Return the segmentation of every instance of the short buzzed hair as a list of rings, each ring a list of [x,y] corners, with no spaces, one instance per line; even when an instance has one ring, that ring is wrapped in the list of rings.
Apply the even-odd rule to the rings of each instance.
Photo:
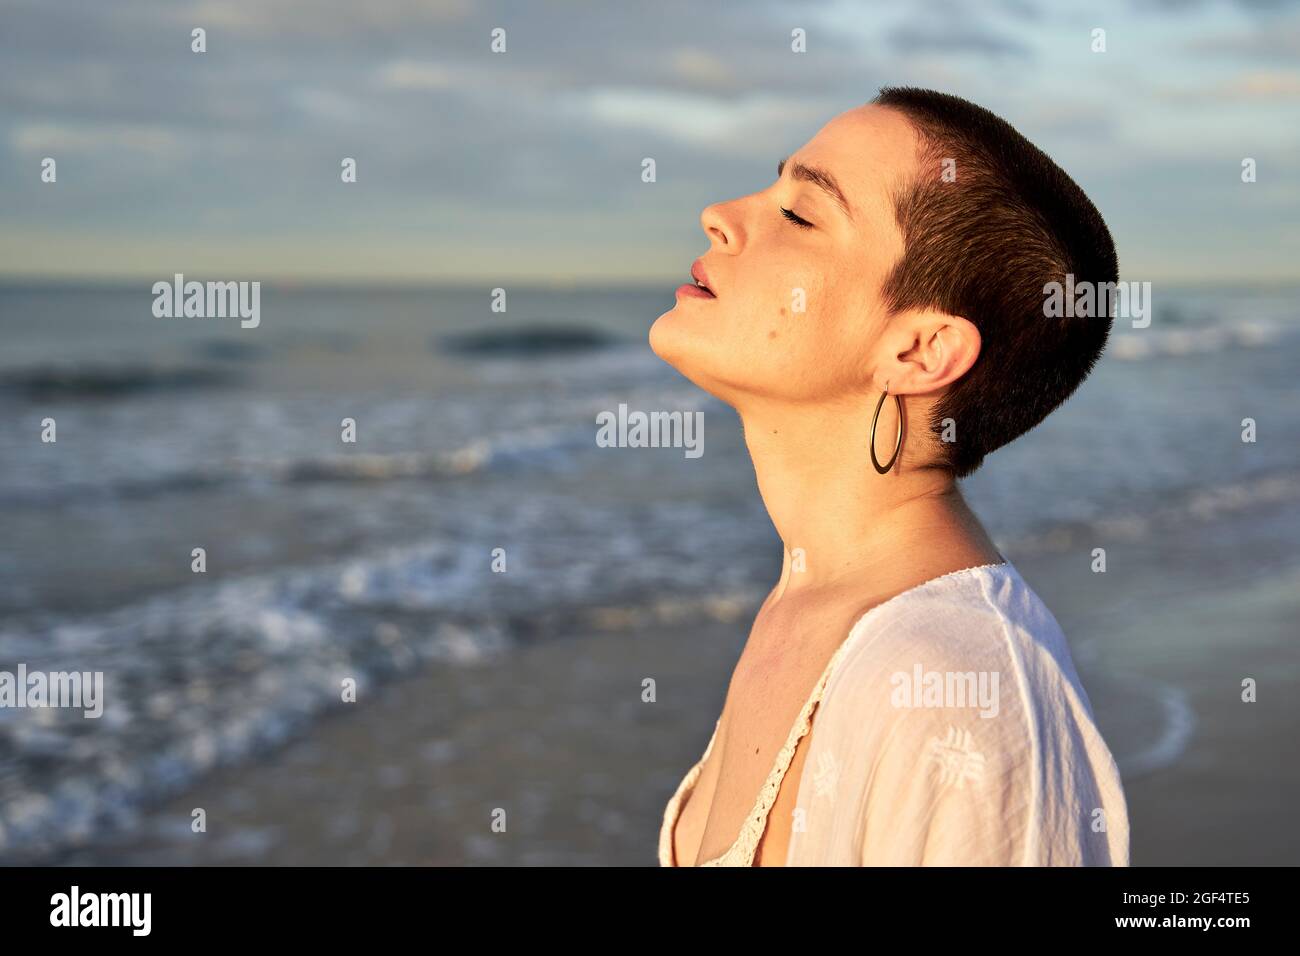
[[[1088,282],[1112,290],[1119,277],[1114,243],[1100,213],[1078,185],[1044,153],[998,116],[959,97],[924,89],[888,86],[871,102],[904,114],[921,138],[920,174],[893,197],[896,217],[906,248],[883,285],[883,295],[890,312],[930,308],[971,320],[982,336],[981,351],[974,365],[936,403],[930,428],[941,440],[944,418],[955,422],[955,441],[940,442],[941,464],[960,479],[977,469],[986,455],[1032,429],[1071,395],[1092,369],[1104,349],[1112,321],[1108,306],[1092,316],[1047,317],[1044,306],[1047,283]],[[941,175],[945,168],[955,171],[955,179]]]

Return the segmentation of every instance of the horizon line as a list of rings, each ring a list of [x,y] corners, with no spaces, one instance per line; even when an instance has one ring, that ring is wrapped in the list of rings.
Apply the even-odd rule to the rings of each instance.
[[[345,289],[370,290],[397,289],[459,289],[509,287],[536,289],[577,290],[643,289],[664,288],[670,291],[682,283],[679,275],[660,277],[543,278],[531,277],[458,279],[427,277],[351,277],[332,279],[327,277],[280,275],[267,278],[209,278],[210,273],[204,271],[193,274],[202,277],[193,281],[256,281],[268,286],[289,289]],[[122,288],[170,280],[176,273],[161,278],[157,275],[129,274],[109,276],[92,274],[79,275],[8,273],[0,271],[0,288],[31,287],[53,287]],[[1165,276],[1145,279],[1119,281],[1146,281],[1172,286],[1219,287],[1242,286],[1259,287],[1300,286],[1300,276],[1218,277],[1190,276]]]

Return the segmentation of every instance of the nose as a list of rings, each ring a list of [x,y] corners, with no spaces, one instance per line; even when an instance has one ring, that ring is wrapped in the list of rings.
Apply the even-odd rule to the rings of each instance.
[[[701,213],[700,222],[714,249],[733,254],[738,253],[743,237],[743,231],[735,199],[727,202],[714,203],[705,208]]]

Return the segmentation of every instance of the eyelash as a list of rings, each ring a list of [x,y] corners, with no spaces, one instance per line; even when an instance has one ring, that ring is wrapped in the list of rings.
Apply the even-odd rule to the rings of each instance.
[[[790,210],[783,207],[779,207],[783,216],[792,223],[802,229],[812,228],[813,224],[799,217]]]

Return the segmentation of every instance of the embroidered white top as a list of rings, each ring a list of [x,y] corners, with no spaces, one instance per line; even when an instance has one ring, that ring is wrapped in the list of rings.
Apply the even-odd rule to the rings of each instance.
[[[1129,828],[1126,803],[1116,764],[1095,723],[1091,707],[1057,621],[1012,565],[1007,562],[962,570],[927,581],[865,612],[836,650],[802,710],[734,845],[702,866],[752,866],[771,809],[798,744],[816,721],[798,788],[785,865],[791,866],[952,865],[1129,865]],[[680,807],[691,791],[716,739],[720,718],[703,756],[687,773],[665,808],[659,841],[659,864],[675,867],[673,833]]]

